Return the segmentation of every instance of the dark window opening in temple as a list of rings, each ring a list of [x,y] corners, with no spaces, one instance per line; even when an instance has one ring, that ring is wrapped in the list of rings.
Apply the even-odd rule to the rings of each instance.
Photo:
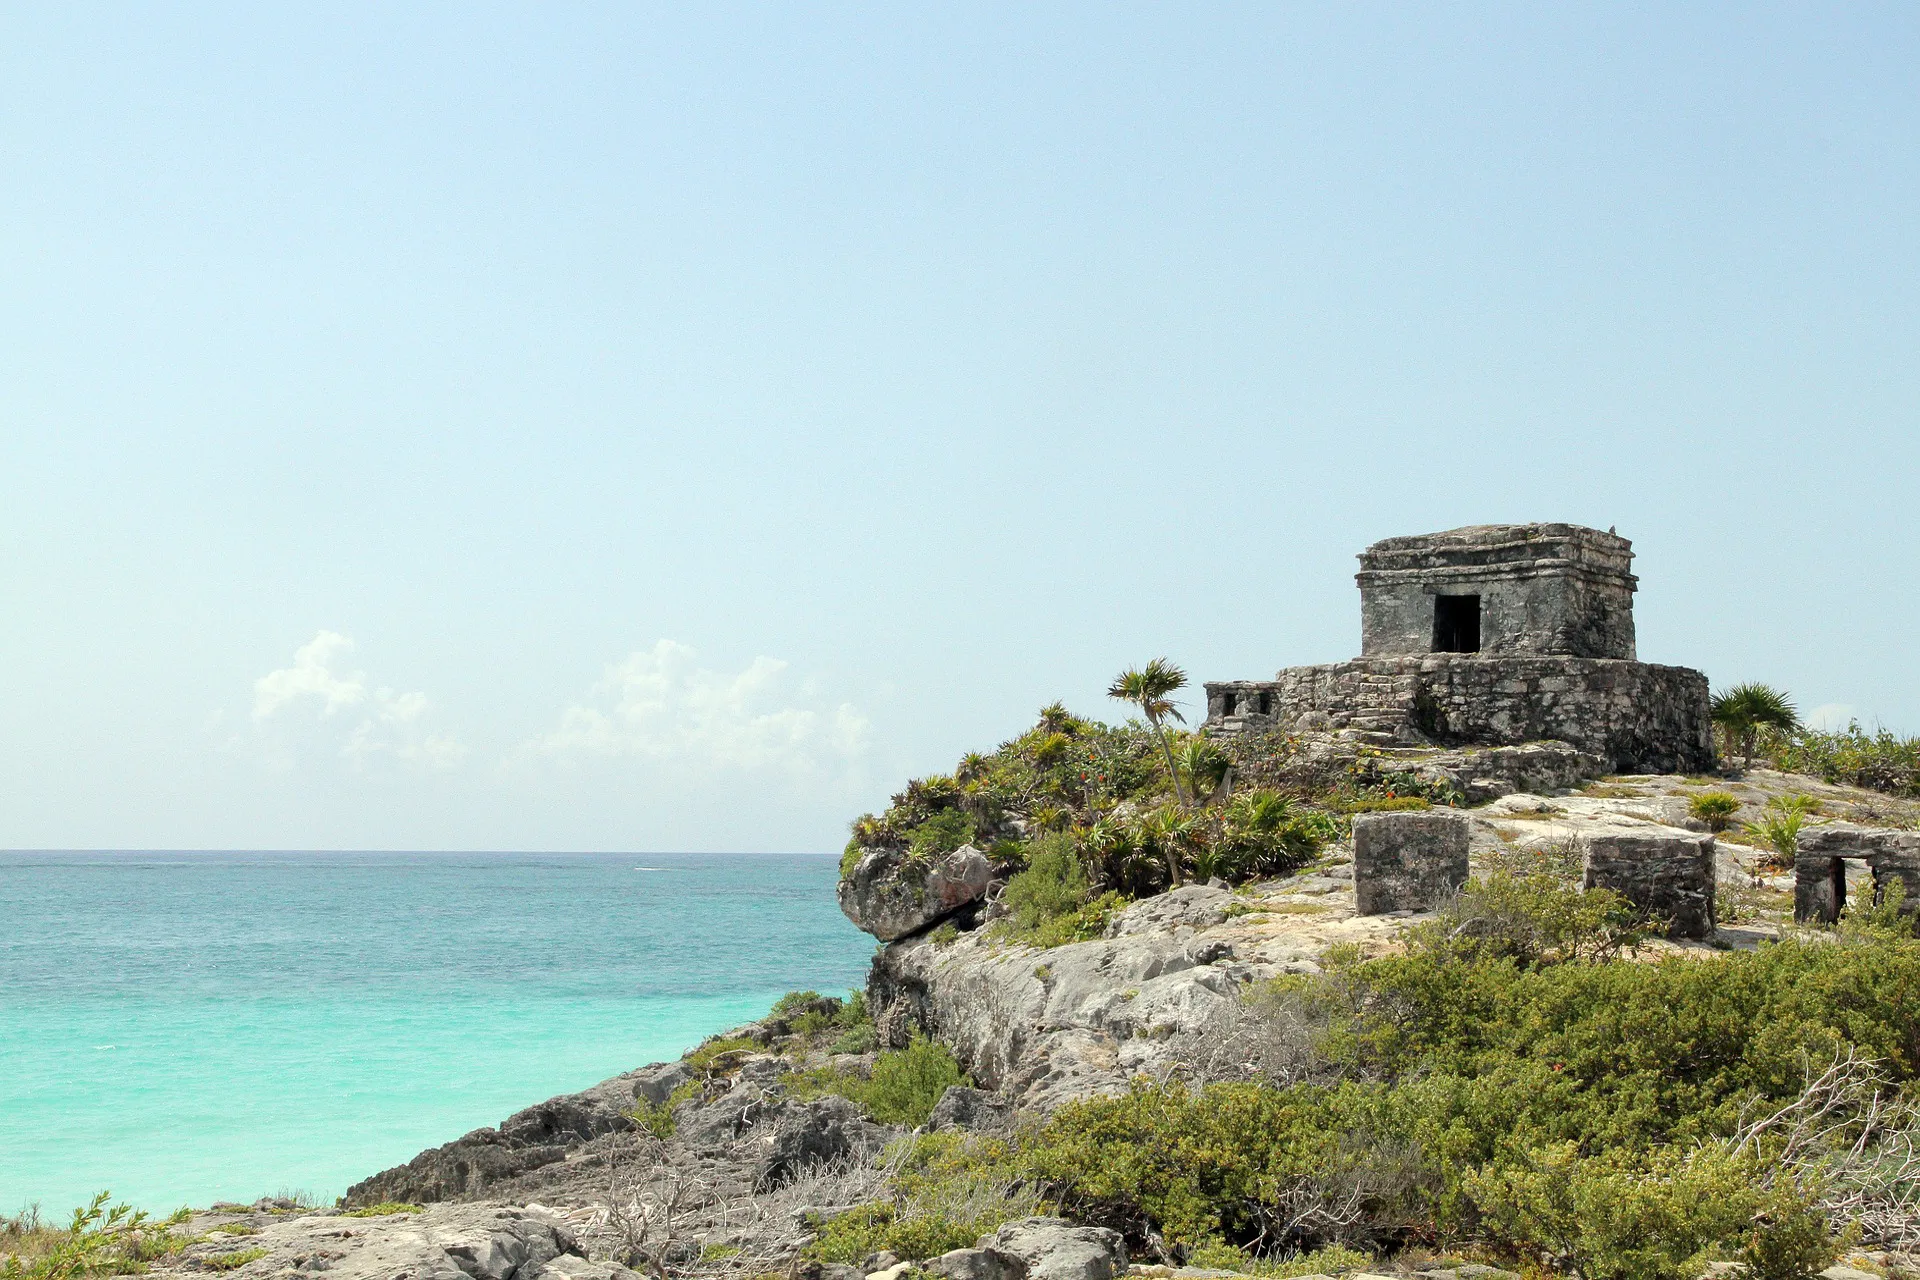
[[[1258,712],[1262,715],[1271,715],[1271,694],[1268,692],[1261,692],[1258,696]]]
[[[1224,717],[1235,715],[1236,707],[1236,694],[1232,691],[1227,691],[1222,694],[1220,714]]]
[[[1440,595],[1435,597],[1433,652],[1474,653],[1480,650],[1480,613],[1481,597],[1477,595]]]
[[[1847,897],[1846,864],[1844,859],[1836,858],[1831,861],[1830,874],[1832,883],[1833,921],[1837,922],[1846,905]],[[1875,895],[1877,903],[1879,885],[1876,878]]]

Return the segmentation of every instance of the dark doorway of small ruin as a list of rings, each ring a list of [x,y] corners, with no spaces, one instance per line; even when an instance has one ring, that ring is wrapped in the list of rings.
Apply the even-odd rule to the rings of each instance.
[[[1837,923],[1846,906],[1847,898],[1847,873],[1845,859],[1835,858],[1831,860],[1830,874],[1832,887],[1832,913],[1831,922]],[[1876,881],[1875,896],[1877,901],[1878,893],[1878,886]]]
[[[1433,651],[1447,653],[1474,653],[1480,650],[1480,615],[1481,597],[1477,595],[1437,595],[1435,602]]]

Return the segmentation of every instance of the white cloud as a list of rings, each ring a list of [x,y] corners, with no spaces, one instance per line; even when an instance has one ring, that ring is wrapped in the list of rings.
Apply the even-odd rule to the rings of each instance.
[[[865,752],[871,725],[850,704],[827,705],[810,679],[788,692],[785,661],[759,656],[738,673],[724,673],[700,666],[693,648],[665,639],[610,666],[588,700],[566,708],[556,729],[526,745],[534,752],[551,756],[633,757],[814,775],[841,770]]]
[[[1845,730],[1850,722],[1857,718],[1856,708],[1850,704],[1822,704],[1805,715],[1804,721],[1810,728],[1824,732],[1836,732]]]
[[[370,686],[364,672],[343,670],[342,665],[355,646],[351,637],[324,629],[296,651],[292,665],[264,675],[254,682],[253,721],[263,729],[271,722],[318,725],[339,720],[338,753],[359,766],[382,755],[435,770],[459,764],[468,753],[466,747],[450,734],[432,731],[426,722],[430,704],[425,694]]]

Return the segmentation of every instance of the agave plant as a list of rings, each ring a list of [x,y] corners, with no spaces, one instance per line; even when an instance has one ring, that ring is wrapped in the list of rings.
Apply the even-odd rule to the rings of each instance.
[[[1061,701],[1056,701],[1042,708],[1038,714],[1037,725],[1050,733],[1070,732],[1074,725],[1074,718]]]
[[[1197,803],[1204,803],[1217,792],[1228,779],[1232,766],[1230,758],[1211,739],[1199,734],[1187,737],[1175,755],[1179,774],[1186,782],[1188,795]]]
[[[1786,694],[1767,685],[1749,682],[1734,686],[1712,697],[1710,707],[1712,722],[1726,734],[1730,756],[1737,745],[1742,760],[1752,760],[1759,734],[1767,728],[1788,734],[1801,726],[1795,705]]]
[[[1199,824],[1193,815],[1177,805],[1163,805],[1146,815],[1141,824],[1143,842],[1158,851],[1165,865],[1171,888],[1182,884],[1182,866],[1184,857],[1198,842]]]
[[[1748,837],[1770,849],[1773,856],[1768,860],[1777,866],[1790,865],[1797,854],[1798,836],[1805,819],[1804,811],[1775,809],[1770,806],[1758,822],[1746,824],[1742,830]]]

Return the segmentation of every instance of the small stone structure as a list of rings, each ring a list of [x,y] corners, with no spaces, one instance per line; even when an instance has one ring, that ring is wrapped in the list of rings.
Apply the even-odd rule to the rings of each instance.
[[[1619,893],[1657,920],[1666,922],[1668,938],[1707,938],[1715,932],[1716,857],[1714,836],[1674,831],[1648,833],[1582,833],[1574,843],[1583,860],[1582,888],[1605,888]]]
[[[1692,669],[1637,662],[1632,607],[1631,543],[1614,533],[1552,523],[1482,526],[1378,542],[1361,555],[1362,654],[1357,660],[1285,669],[1268,681],[1209,682],[1207,727],[1218,733],[1348,731],[1385,746],[1494,746],[1552,739],[1599,757],[1610,771],[1637,773],[1697,772],[1714,766],[1707,677]]]
[[[1799,838],[1795,861],[1795,920],[1805,922],[1836,923],[1847,901],[1846,866],[1849,859],[1865,863],[1872,873],[1876,904],[1890,881],[1898,879],[1904,887],[1903,910],[1920,912],[1920,832],[1866,827],[1847,823],[1834,823],[1803,831]]]
[[[1401,910],[1426,911],[1437,906],[1467,881],[1471,822],[1465,815],[1437,810],[1358,814],[1353,819],[1353,875],[1357,915],[1378,915]]]

